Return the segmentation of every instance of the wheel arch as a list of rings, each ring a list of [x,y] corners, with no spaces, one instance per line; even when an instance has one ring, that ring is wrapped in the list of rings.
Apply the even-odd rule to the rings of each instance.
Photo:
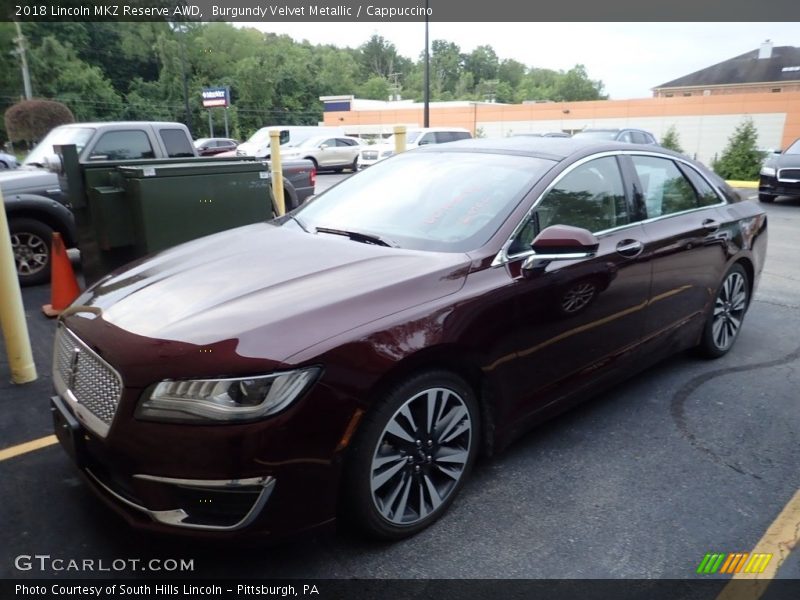
[[[395,364],[374,383],[369,394],[370,405],[368,410],[372,410],[386,393],[404,380],[419,373],[438,370],[450,372],[460,377],[470,386],[476,398],[480,412],[480,444],[479,451],[481,455],[492,455],[494,450],[494,429],[496,409],[496,396],[490,381],[481,368],[479,359],[465,349],[455,344],[444,344],[422,349],[404,358]]]

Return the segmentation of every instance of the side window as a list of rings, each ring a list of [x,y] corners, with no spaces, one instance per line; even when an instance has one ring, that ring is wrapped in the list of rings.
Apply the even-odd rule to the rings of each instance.
[[[159,133],[166,150],[168,157],[186,157],[195,156],[185,131],[180,129],[172,128],[170,129],[160,129]]]
[[[634,142],[634,140],[632,136],[632,132],[628,131],[624,131],[620,136],[618,141],[630,143]]]
[[[643,192],[648,218],[672,214],[699,207],[699,203],[693,187],[672,160],[648,156],[631,156],[636,171],[643,188]]]
[[[590,161],[576,168],[563,177],[544,197],[537,208],[539,231],[551,225],[560,224],[584,228],[592,232],[596,232],[624,225],[630,222],[621,174],[615,157],[609,156]]]
[[[141,159],[151,159],[155,157],[150,141],[146,133],[141,131],[128,130],[108,132],[102,135],[89,156],[89,160],[118,160]]]
[[[649,142],[647,135],[642,132],[630,132],[634,143],[643,144],[648,144]]]
[[[422,136],[418,143],[419,146],[436,143],[435,137],[435,133],[427,133]]]
[[[698,203],[700,207],[715,205],[720,203],[721,199],[706,180],[696,171],[692,168],[685,165],[680,165],[681,170],[688,178],[695,189]]]
[[[435,132],[436,143],[445,143],[450,142],[455,140],[454,134],[450,132]]]
[[[337,143],[337,141],[334,137],[333,139],[329,139],[322,141],[319,145],[319,147],[325,146],[328,148],[332,148],[336,147]]]
[[[354,141],[343,138],[337,138],[337,146],[342,147],[351,147],[355,145]]]
[[[454,141],[466,139],[470,139],[471,135],[467,132],[452,132],[451,134]]]

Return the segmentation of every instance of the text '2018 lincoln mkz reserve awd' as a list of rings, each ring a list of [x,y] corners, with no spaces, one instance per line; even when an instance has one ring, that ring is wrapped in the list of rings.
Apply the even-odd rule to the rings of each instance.
[[[499,450],[530,427],[678,351],[695,347],[710,358],[728,353],[737,338],[765,261],[767,219],[760,205],[743,200],[712,172],[680,155],[658,147],[557,138],[514,138],[456,142],[404,152],[344,181],[284,217],[195,240],[140,261],[106,277],[82,294],[61,318],[55,341],[53,410],[57,435],[94,490],[133,525],[156,530],[221,536],[284,535],[327,524],[342,516],[373,538],[396,539],[413,534],[440,518],[462,487],[478,455]]]

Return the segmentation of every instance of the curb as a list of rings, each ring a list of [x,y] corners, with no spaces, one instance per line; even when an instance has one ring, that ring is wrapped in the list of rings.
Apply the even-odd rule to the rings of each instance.
[[[737,188],[742,188],[757,189],[759,184],[758,181],[746,181],[730,180],[726,180],[726,183],[732,187]]]

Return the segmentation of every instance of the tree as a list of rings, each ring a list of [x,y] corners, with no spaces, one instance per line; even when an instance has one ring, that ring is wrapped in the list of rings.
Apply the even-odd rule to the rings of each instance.
[[[480,81],[497,79],[499,64],[498,58],[492,47],[488,45],[481,45],[474,49],[470,54],[465,57],[464,64],[465,71],[471,73],[476,84],[482,82]]]
[[[40,140],[54,127],[75,121],[74,116],[67,106],[61,103],[48,100],[33,99],[21,101],[15,104],[5,111],[4,118],[5,127],[9,137],[12,142],[20,141],[33,142]]]
[[[679,153],[684,153],[684,151],[680,144],[678,134],[675,125],[671,125],[668,129],[661,141],[661,146]]]
[[[576,101],[606,99],[606,96],[602,95],[603,85],[601,81],[596,81],[590,80],[586,71],[585,66],[579,64],[574,67],[562,75],[555,84],[553,101]]]
[[[720,157],[712,162],[712,168],[717,174],[726,179],[750,181],[758,179],[764,153],[758,150],[758,134],[752,119],[747,117],[737,127],[729,139],[728,144]]]
[[[387,78],[395,71],[395,63],[398,57],[396,47],[390,42],[379,35],[374,34],[369,40],[360,47],[360,60],[362,67],[362,72],[365,79],[376,76]]]

